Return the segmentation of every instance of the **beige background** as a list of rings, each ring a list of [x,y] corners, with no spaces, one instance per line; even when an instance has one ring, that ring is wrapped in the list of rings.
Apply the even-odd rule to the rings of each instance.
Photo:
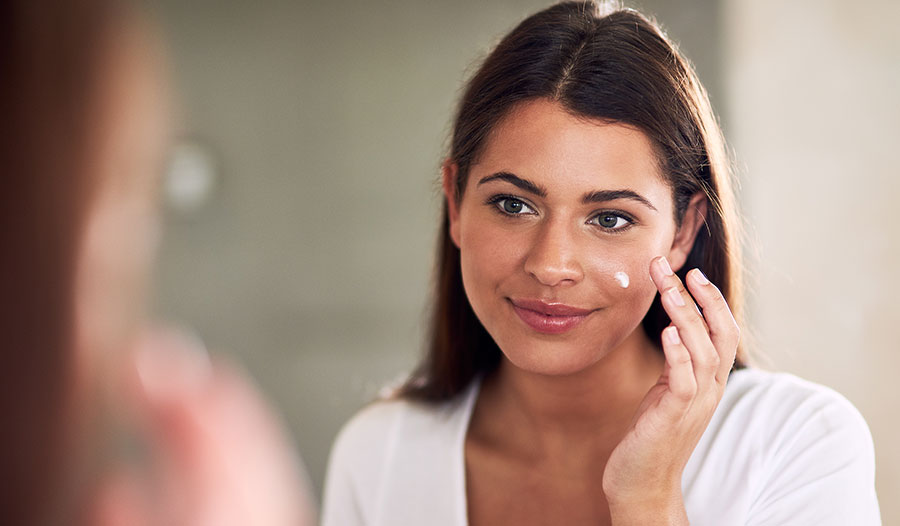
[[[435,184],[453,107],[464,79],[479,57],[521,18],[547,3],[530,0],[423,2],[417,0],[321,2],[210,0],[164,0],[153,3],[170,42],[187,135],[207,146],[216,157],[220,176],[209,201],[195,212],[169,211],[159,270],[157,312],[197,331],[212,349],[240,359],[286,418],[319,492],[330,444],[340,425],[384,383],[411,369],[419,355],[439,202]],[[900,309],[893,300],[900,288],[892,273],[900,258],[898,215],[891,202],[900,196],[893,159],[900,134],[897,95],[900,90],[900,39],[890,31],[900,19],[891,1],[871,2],[866,11],[839,2],[795,2],[791,8],[770,0],[694,0],[682,2],[647,1],[637,5],[658,16],[697,67],[742,164],[743,198],[760,256],[749,260],[754,275],[753,330],[771,365],[836,388],[857,405],[871,425],[878,457],[878,486],[885,524],[900,522],[900,509],[889,499],[900,490],[900,457],[892,446],[900,441],[891,373],[899,363],[889,329],[900,326]]]
[[[756,295],[752,306],[759,342],[775,366],[837,389],[857,406],[868,421],[876,446],[878,488],[884,524],[900,524],[900,435],[897,372],[900,367],[900,348],[897,331],[900,327],[900,216],[900,171],[897,164],[900,128],[900,3],[893,1],[842,2],[835,0],[748,1],[727,0],[723,7],[725,56],[724,71],[729,122],[729,138],[743,165],[744,198],[761,256],[755,262]]]

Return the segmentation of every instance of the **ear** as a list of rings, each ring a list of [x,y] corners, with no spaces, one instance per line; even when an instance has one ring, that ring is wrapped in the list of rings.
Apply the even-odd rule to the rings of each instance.
[[[693,247],[700,228],[705,228],[705,222],[708,204],[708,200],[704,192],[697,192],[690,200],[680,227],[676,233],[672,246],[667,257],[673,270],[679,271],[686,261]]]
[[[458,249],[460,247],[459,236],[459,205],[456,194],[458,171],[458,165],[447,158],[442,165],[442,187],[448,212],[449,228],[450,237]]]

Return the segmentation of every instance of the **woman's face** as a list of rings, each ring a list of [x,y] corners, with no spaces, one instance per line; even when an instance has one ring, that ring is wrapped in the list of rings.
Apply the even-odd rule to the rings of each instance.
[[[649,262],[658,255],[666,255],[675,271],[684,263],[696,233],[693,205],[680,233],[674,221],[672,191],[660,173],[652,143],[644,133],[626,125],[576,118],[556,102],[541,99],[522,104],[501,121],[490,137],[476,165],[472,166],[460,205],[450,205],[451,237],[460,249],[463,285],[475,313],[509,360],[520,368],[546,374],[571,374],[592,365],[630,338],[645,338],[639,326],[657,292],[649,276]],[[455,165],[445,166],[445,192],[455,179]]]

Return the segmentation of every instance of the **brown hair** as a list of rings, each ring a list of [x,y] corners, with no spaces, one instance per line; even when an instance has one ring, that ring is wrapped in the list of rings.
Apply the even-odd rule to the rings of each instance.
[[[701,229],[685,264],[677,273],[682,280],[688,270],[697,266],[720,288],[740,325],[742,320],[739,224],[732,184],[732,173],[722,135],[706,94],[690,64],[654,23],[633,9],[604,9],[595,2],[566,2],[552,6],[525,19],[496,46],[470,80],[459,105],[453,129],[449,160],[458,166],[455,199],[462,199],[470,167],[475,163],[494,127],[517,104],[544,97],[558,102],[574,115],[631,125],[645,132],[656,146],[662,171],[673,192],[676,225],[680,225],[691,196],[704,191],[710,204],[705,229]],[[447,207],[445,202],[438,240],[436,287],[427,356],[416,372],[400,390],[400,396],[429,401],[448,400],[464,389],[476,375],[496,369],[502,353],[474,314],[463,289],[459,250],[450,239]],[[662,329],[671,323],[657,296],[641,324],[652,341],[659,343]],[[745,351],[739,347],[734,369],[745,367]]]
[[[67,2],[36,0],[6,0],[0,3],[0,77],[3,85],[0,97],[0,166],[4,172],[0,204],[0,248],[0,293],[2,300],[0,328],[4,348],[0,382],[0,418],[5,423],[0,444],[0,472],[2,476],[0,523],[26,526],[60,520],[61,485],[68,463],[66,448],[74,415],[70,406],[74,350],[74,279],[79,238],[93,184],[88,167],[91,118],[103,52],[114,11],[112,0],[78,0]]]

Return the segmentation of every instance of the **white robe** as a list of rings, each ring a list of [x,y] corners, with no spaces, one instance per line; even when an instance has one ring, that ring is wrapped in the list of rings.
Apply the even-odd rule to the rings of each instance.
[[[805,526],[874,526],[882,524],[874,484],[874,447],[868,426],[856,408],[835,390],[790,375],[749,368],[732,372],[721,402],[683,472],[682,487],[686,511],[692,526]],[[324,491],[321,526],[467,526],[464,456],[465,434],[481,383],[477,378],[455,400],[432,406],[405,400],[378,401],[361,410],[342,428],[332,448]]]

